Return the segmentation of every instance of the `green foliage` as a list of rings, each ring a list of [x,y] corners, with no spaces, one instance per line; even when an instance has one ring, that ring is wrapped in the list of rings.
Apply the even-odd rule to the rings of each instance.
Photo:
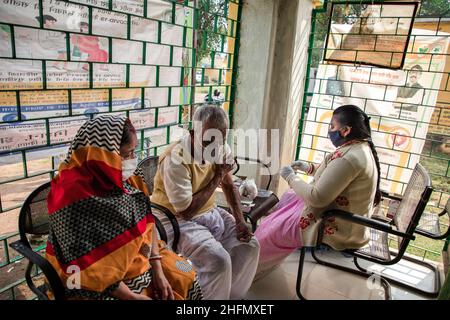
[[[198,5],[198,26],[199,26],[196,39],[197,55],[196,54],[197,59],[196,64],[199,65],[215,51],[220,51],[226,34],[228,26],[227,19],[223,18],[225,14],[228,1],[224,0],[199,0]],[[221,18],[217,15],[223,16]]]
[[[448,0],[422,0],[421,7],[418,16],[421,17],[450,17],[450,1]]]

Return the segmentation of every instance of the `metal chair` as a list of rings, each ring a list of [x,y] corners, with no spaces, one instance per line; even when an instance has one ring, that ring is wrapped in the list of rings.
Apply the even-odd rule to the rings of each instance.
[[[415,232],[421,235],[433,239],[438,240],[447,239],[450,235],[450,198],[449,198],[443,210],[438,214],[426,212],[423,214],[421,219]],[[446,225],[441,221],[441,217],[446,215],[448,216],[449,221]],[[442,228],[444,228],[444,232]]]
[[[157,156],[151,156],[146,158],[139,162],[138,167],[143,172],[144,176],[144,180],[148,188],[150,194],[152,194],[154,186],[154,178],[157,172],[159,157]],[[173,251],[177,252],[178,245],[180,236],[180,230],[178,222],[174,214],[168,209],[162,206],[152,203],[151,202],[151,207],[156,209],[161,212],[166,216],[159,217],[158,221],[161,223],[159,219],[163,219],[167,218],[170,222],[173,228],[174,238],[171,246]],[[167,243],[167,234],[165,242]]]
[[[49,300],[47,293],[49,288],[45,284],[41,286],[37,287],[33,281],[31,274],[34,265],[38,266],[44,274],[56,300],[65,300],[66,298],[64,287],[57,273],[51,264],[42,256],[38,252],[34,252],[28,240],[27,235],[43,236],[48,235],[49,229],[49,222],[47,204],[47,196],[50,190],[50,182],[47,182],[36,189],[29,195],[23,204],[19,214],[19,232],[20,240],[9,244],[13,249],[29,260],[27,268],[25,272],[25,277],[27,284],[32,292],[41,300]]]
[[[273,193],[268,196],[263,198],[258,196],[255,200],[255,209],[253,209],[249,212],[244,214],[244,218],[251,223],[253,232],[256,230],[259,219],[266,215],[268,211],[274,207],[279,201],[278,197]],[[239,170],[240,172],[241,167],[238,160],[242,160],[248,162],[252,162],[264,167],[269,174],[267,175],[268,179],[265,190],[269,190],[272,180],[273,175],[272,174],[269,166],[265,163],[258,159],[254,159],[246,157],[235,157],[235,162],[236,168],[233,172],[232,175],[243,178],[243,177],[238,175]]]
[[[417,164],[412,174],[394,218],[390,223],[339,210],[330,210],[323,213],[323,217],[318,234],[316,246],[311,249],[312,256],[319,264],[349,272],[368,278],[374,275],[359,264],[358,259],[361,259],[382,265],[394,265],[402,259],[413,260],[404,255],[410,241],[415,239],[414,233],[432,192],[431,181],[429,176],[425,169],[419,164]],[[363,225],[370,228],[370,239],[368,245],[358,250],[345,250],[343,251],[353,257],[353,261],[357,269],[347,267],[319,259],[316,254],[316,250],[322,243],[322,238],[326,220],[331,217],[335,217],[353,223]],[[383,275],[378,275],[381,284],[385,290],[385,295],[386,299],[390,299],[390,283],[409,288],[417,292],[431,296],[436,296],[439,291],[440,281],[439,276],[439,272],[436,267],[430,264],[419,261],[420,264],[434,271],[435,277],[435,284],[436,290],[432,292],[425,291],[398,280],[393,279]],[[306,250],[308,248],[301,248],[296,285],[297,294],[300,299],[305,299],[301,292],[301,283]],[[398,242],[398,251],[395,252],[390,249],[388,243],[388,235],[397,236]]]
[[[19,225],[18,225],[20,240],[14,242],[10,244],[13,249],[30,261],[25,272],[25,277],[27,284],[33,293],[35,293],[39,300],[49,300],[48,291],[50,288],[55,300],[66,300],[65,289],[58,274],[50,263],[41,255],[33,250],[28,240],[28,236],[46,236],[49,232],[49,218],[47,204],[47,196],[50,190],[50,182],[47,182],[36,189],[27,197],[22,206],[19,215]],[[44,274],[50,287],[49,289],[46,284],[36,287],[31,274],[34,265],[40,268]],[[155,216],[155,223],[161,239],[167,242],[167,237],[164,229],[160,221]]]

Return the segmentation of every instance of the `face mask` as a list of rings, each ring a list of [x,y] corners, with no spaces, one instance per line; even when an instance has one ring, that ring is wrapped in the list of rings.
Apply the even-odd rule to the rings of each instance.
[[[330,131],[329,130],[328,135],[331,141],[336,148],[340,146],[344,143],[344,139],[341,135],[339,130],[335,130],[337,131]]]
[[[124,181],[131,177],[136,169],[137,165],[137,158],[132,158],[134,159],[122,160],[122,180]]]

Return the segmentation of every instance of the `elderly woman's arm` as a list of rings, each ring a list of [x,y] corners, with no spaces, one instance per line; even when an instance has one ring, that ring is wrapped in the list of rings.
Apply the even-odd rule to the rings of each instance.
[[[347,159],[339,158],[330,162],[327,167],[323,172],[318,181],[316,181],[314,185],[308,184],[299,177],[295,175],[291,175],[287,178],[287,182],[297,195],[303,198],[308,203],[314,207],[322,208],[328,205],[336,199],[355,178],[359,172]]]
[[[152,280],[151,284],[155,298],[165,300],[174,300],[174,297],[172,288],[164,274],[163,269],[161,263],[161,258],[158,243],[157,230],[155,225],[153,226],[152,243],[151,254],[150,261],[152,273]]]

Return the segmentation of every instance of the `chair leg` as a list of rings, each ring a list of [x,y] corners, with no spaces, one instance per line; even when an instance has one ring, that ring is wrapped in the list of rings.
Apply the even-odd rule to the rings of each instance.
[[[316,251],[313,247],[311,251],[312,256],[317,263],[322,265],[343,271],[352,273],[368,279],[368,278],[372,277],[374,273],[366,272],[368,271],[362,268],[356,263],[354,264],[361,270],[357,270],[347,267],[333,263],[321,259],[316,255]],[[380,276],[380,283],[384,290],[386,300],[390,300],[391,298],[391,291],[389,282],[384,279],[384,278]],[[355,263],[356,259],[354,259]]]
[[[30,262],[29,262],[26,269],[25,276],[26,281],[28,286],[33,293],[35,293],[39,300],[49,300],[47,295],[38,288],[35,285],[32,279],[32,277],[31,275],[34,264]]]
[[[369,271],[361,266],[358,261],[356,256],[355,258],[354,256],[353,261],[354,265],[360,270],[363,272],[368,273]]]
[[[301,285],[303,273],[303,269],[305,257],[306,248],[304,247],[302,247],[300,253],[300,257],[299,261],[297,277],[296,286],[296,291],[297,295],[300,300],[308,300],[302,295],[301,290]]]
[[[388,282],[392,284],[396,285],[400,287],[406,288],[416,293],[424,295],[430,297],[437,297],[439,293],[441,285],[440,280],[440,273],[437,267],[426,262],[410,257],[404,255],[402,258],[403,259],[410,261],[425,267],[430,270],[433,271],[435,283],[434,284],[434,290],[430,292],[419,288],[419,287],[411,285],[406,283],[384,275],[379,275]],[[368,272],[365,268],[361,267],[357,260],[356,256],[354,259],[354,263],[357,268],[363,271]],[[395,253],[390,253],[393,254]]]
[[[257,222],[251,221],[252,228],[252,232],[255,232],[257,228]]]

